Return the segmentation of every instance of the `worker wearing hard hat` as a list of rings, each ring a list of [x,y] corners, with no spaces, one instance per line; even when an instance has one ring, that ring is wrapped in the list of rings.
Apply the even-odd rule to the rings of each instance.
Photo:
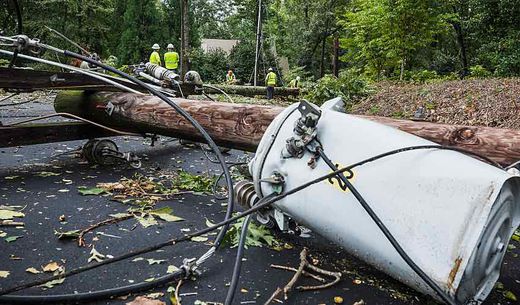
[[[294,79],[290,81],[292,82],[289,83],[289,88],[299,88],[300,86],[300,76],[298,76]]]
[[[160,47],[157,43],[152,46],[153,51],[150,56],[149,62],[152,64],[155,64],[160,66],[162,65],[161,58],[158,51],[160,50]]]
[[[167,47],[168,51],[164,54],[164,58],[165,68],[169,70],[173,71],[178,74],[177,70],[179,65],[179,55],[178,53],[174,51],[174,46],[170,42]]]
[[[275,72],[274,72],[272,68],[269,68],[268,71],[269,71],[267,75],[266,76],[265,83],[267,87],[267,99],[272,99],[274,95],[274,87],[276,86],[277,80],[277,76]]]
[[[232,70],[228,70],[228,73],[226,75],[226,84],[227,84],[231,85],[236,83],[236,77],[233,71]]]

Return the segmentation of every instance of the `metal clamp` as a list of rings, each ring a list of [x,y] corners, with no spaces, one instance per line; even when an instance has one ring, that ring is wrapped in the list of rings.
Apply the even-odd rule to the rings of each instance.
[[[182,269],[184,271],[185,275],[185,277],[183,278],[187,279],[191,277],[193,275],[199,275],[202,273],[198,270],[196,269],[198,268],[197,259],[195,258],[189,258],[191,259],[185,258],[183,261],[183,265],[179,268]]]
[[[300,104],[298,108],[302,116],[295,122],[294,133],[295,135],[286,140],[286,145],[281,155],[285,158],[300,158],[303,156],[306,146],[316,138],[317,134],[316,128],[319,120],[321,117],[321,110],[316,106],[304,100]]]

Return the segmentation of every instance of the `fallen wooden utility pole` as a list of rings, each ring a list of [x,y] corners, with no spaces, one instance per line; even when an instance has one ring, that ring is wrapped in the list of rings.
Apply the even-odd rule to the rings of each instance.
[[[116,136],[117,134],[89,124],[81,122],[56,122],[54,123],[33,123],[7,127],[0,125],[0,148],[58,142],[80,140]]]
[[[121,91],[121,89],[117,88],[102,81],[83,74],[70,72],[59,72],[22,69],[13,68],[13,69],[0,67],[0,89],[31,91],[46,89],[69,90],[86,90],[109,91]],[[107,74],[105,76],[118,83],[138,91],[148,92],[141,87],[123,79],[111,76]],[[197,94],[200,94],[194,84],[185,83],[181,83],[182,92],[185,96]]]
[[[258,86],[251,86],[229,85],[210,85],[224,91],[228,94],[234,94],[251,97],[257,96],[261,96],[266,95],[266,87]],[[275,87],[275,96],[281,96],[285,97],[292,96],[297,97],[301,89],[297,88]],[[221,93],[217,90],[211,89],[212,88],[205,87],[205,93]]]
[[[80,91],[61,92],[55,99],[55,108],[57,112],[68,112],[111,127],[175,137],[198,141],[203,139],[190,124],[165,103],[156,97],[139,95],[128,93],[111,93],[103,92],[91,93]],[[223,146],[250,151],[255,151],[266,129],[274,118],[282,111],[283,107],[224,103],[175,99],[178,104],[200,122],[218,144]],[[390,126],[440,144],[462,148],[486,156],[503,165],[509,165],[520,160],[520,130],[504,129],[485,127],[447,125],[368,116],[361,117]]]

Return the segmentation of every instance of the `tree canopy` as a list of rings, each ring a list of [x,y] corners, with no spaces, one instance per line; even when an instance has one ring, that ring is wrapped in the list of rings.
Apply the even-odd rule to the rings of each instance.
[[[272,66],[281,70],[298,71],[312,78],[318,78],[333,72],[334,64],[342,70],[350,70],[370,79],[392,78],[397,79],[411,79],[423,77],[462,77],[472,73],[482,75],[511,76],[520,74],[520,4],[518,0],[423,0],[262,0],[263,32],[260,58],[262,69]],[[117,57],[120,65],[137,63],[148,59],[152,43],[160,43],[163,52],[169,42],[179,49],[181,25],[180,0],[45,0],[39,1],[19,0],[23,11],[25,33],[59,47],[75,48],[48,31],[45,26],[53,28],[104,58],[113,55]],[[258,0],[189,0],[191,60],[193,67],[203,69],[203,77],[212,80],[222,78],[228,68],[235,68],[242,80],[250,80],[254,62]],[[238,39],[241,43],[229,54],[207,54],[198,49],[202,38],[225,39]],[[14,34],[16,25],[10,9],[10,1],[3,1],[0,7],[0,25],[4,32]],[[339,53],[340,63],[335,63],[335,52]],[[335,49],[335,40],[340,40],[339,49]]]

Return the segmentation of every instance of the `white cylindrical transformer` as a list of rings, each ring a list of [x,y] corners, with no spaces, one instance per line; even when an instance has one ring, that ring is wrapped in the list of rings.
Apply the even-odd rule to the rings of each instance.
[[[414,262],[445,291],[463,305],[470,301],[481,302],[488,296],[499,276],[501,266],[510,238],[520,223],[520,179],[498,168],[458,152],[432,149],[403,152],[354,168],[351,181]],[[416,273],[407,265],[349,190],[342,186],[338,179],[332,178],[311,186],[276,203],[275,207],[299,222],[342,246],[349,252],[402,282],[423,293],[439,298]],[[436,144],[387,126],[352,116],[335,110],[341,100],[334,100],[324,104],[317,128],[317,139],[330,159],[341,168],[382,153],[404,147]],[[308,151],[300,158],[290,158],[282,155],[288,139],[293,136],[295,123],[301,116],[295,104],[280,114],[272,123],[266,132],[250,165],[250,171],[254,179],[256,191],[261,198],[272,193],[276,188],[264,181],[276,173],[283,175],[285,190],[289,190],[311,180],[333,172],[320,158],[313,167],[308,165],[313,155]]]
[[[145,66],[149,74],[155,78],[162,80],[166,80],[172,82],[180,80],[180,76],[174,72],[155,64],[152,64],[148,62]]]

